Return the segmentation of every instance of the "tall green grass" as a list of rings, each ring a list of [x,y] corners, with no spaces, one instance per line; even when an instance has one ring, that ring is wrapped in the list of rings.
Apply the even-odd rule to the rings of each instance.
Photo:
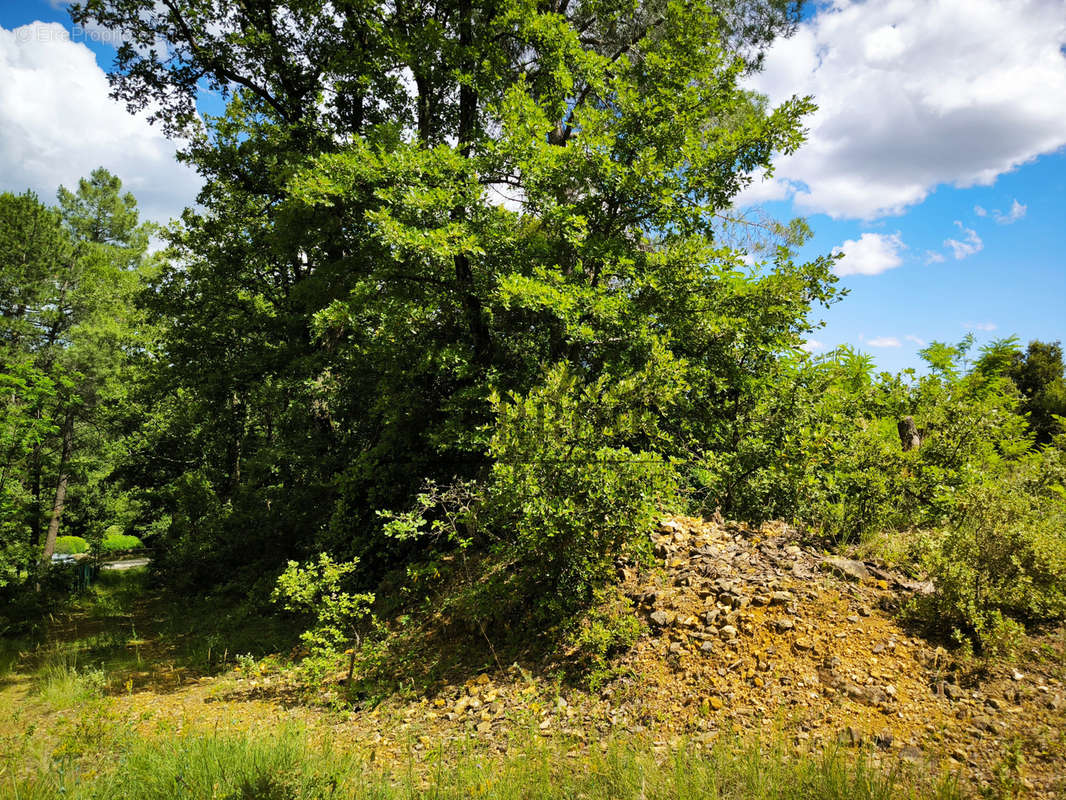
[[[55,652],[39,668],[34,678],[38,694],[45,703],[56,709],[72,708],[100,698],[107,687],[107,675],[102,669],[89,666],[79,666],[77,652]]]
[[[756,741],[741,747],[720,746],[708,752],[684,748],[662,762],[635,744],[613,743],[606,751],[569,757],[565,748],[531,740],[518,755],[501,761],[478,753],[443,755],[432,766],[408,764],[389,773],[328,747],[312,748],[302,731],[287,727],[272,737],[226,736],[185,736],[166,741],[128,741],[125,753],[112,755],[108,764],[61,759],[51,769],[0,784],[0,800],[42,800],[61,797],[73,800],[172,800],[179,798],[222,800],[466,800],[477,797],[492,800],[809,800],[905,800],[909,798],[953,799],[961,796],[955,784],[911,771],[881,769],[860,755],[838,750],[819,756],[792,756],[784,746],[760,746]]]

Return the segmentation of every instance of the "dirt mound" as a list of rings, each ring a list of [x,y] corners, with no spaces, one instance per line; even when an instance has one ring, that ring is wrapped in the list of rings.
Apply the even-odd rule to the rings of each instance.
[[[677,731],[712,733],[726,728],[752,730],[780,722],[800,747],[864,744],[912,760],[933,761],[983,783],[1013,757],[1011,747],[1025,755],[1027,788],[1047,794],[1066,789],[1061,781],[1066,765],[1066,697],[1061,650],[1046,647],[1027,663],[1026,673],[1011,669],[979,679],[950,660],[948,653],[902,628],[896,617],[902,601],[912,592],[932,589],[865,562],[824,556],[800,544],[798,531],[776,522],[758,529],[675,517],[664,520],[653,544],[668,569],[648,581],[627,573],[627,591],[638,600],[652,630],[627,659],[639,681],[639,697],[621,704],[615,713],[636,724],[654,723]],[[624,683],[608,690],[610,695],[627,691]]]

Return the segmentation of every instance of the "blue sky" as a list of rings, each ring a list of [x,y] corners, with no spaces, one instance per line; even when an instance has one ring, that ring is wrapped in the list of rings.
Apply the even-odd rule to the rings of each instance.
[[[916,352],[929,340],[956,341],[972,330],[979,342],[1014,335],[1021,339],[1066,340],[1066,54],[1066,0],[832,0],[818,3],[794,37],[774,44],[762,73],[750,79],[751,87],[779,102],[794,94],[811,94],[820,108],[809,121],[808,144],[793,156],[779,159],[773,179],[759,180],[739,199],[742,206],[759,206],[777,218],[806,217],[815,232],[802,257],[842,251],[841,283],[851,294],[822,315],[828,324],[808,342],[813,353],[847,343],[873,355],[880,368],[895,370],[921,364]],[[138,197],[147,216],[164,220],[192,202],[199,182],[189,169],[174,162],[174,145],[142,119],[128,115],[108,99],[104,73],[114,55],[106,31],[74,31],[60,0],[0,0],[0,189],[18,191],[30,187],[49,201],[60,183],[69,185],[101,163],[119,174]],[[218,111],[218,100],[207,98],[204,110]]]
[[[925,201],[899,215],[874,220],[834,219],[824,213],[808,216],[816,236],[801,252],[812,257],[861,238],[864,232],[896,237],[905,247],[898,250],[900,265],[875,275],[853,274],[841,276],[839,285],[849,290],[849,296],[821,315],[828,325],[812,336],[825,350],[846,343],[872,354],[881,368],[896,370],[920,364],[916,351],[931,340],[955,342],[971,331],[980,343],[1013,335],[1022,340],[1066,340],[1066,153],[1048,154],[997,178],[993,185],[960,188],[940,184]],[[956,222],[977,235],[981,249],[958,260],[946,240],[952,239],[973,246]],[[766,207],[778,216],[796,214],[790,203],[771,203]],[[1008,223],[1010,209],[1015,202],[1025,206],[1024,216]],[[929,262],[928,251],[945,257],[943,261]],[[1004,215],[998,223],[992,214],[995,209]],[[985,216],[979,216],[974,207],[985,209]]]

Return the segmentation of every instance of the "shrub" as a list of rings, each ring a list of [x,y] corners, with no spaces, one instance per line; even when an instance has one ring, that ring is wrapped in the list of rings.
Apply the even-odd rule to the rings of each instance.
[[[84,538],[76,536],[61,536],[56,539],[55,549],[54,552],[58,554],[79,554],[88,552],[89,548],[88,542]]]
[[[110,532],[106,534],[101,542],[101,550],[104,552],[116,552],[143,548],[143,542],[136,536]]]
[[[320,668],[343,646],[357,638],[356,625],[370,615],[370,606],[374,601],[374,594],[352,594],[342,589],[343,579],[357,568],[357,560],[338,564],[327,553],[321,553],[316,561],[310,561],[303,565],[290,560],[285,570],[279,577],[272,595],[272,600],[283,605],[286,610],[305,615],[312,620],[311,625],[300,637],[312,655],[311,670]]]
[[[673,467],[661,456],[649,450],[633,450],[623,442],[648,439],[651,426],[639,410],[655,407],[639,395],[656,390],[644,375],[613,383],[605,378],[589,385],[578,380],[561,367],[550,372],[544,384],[523,397],[495,401],[497,424],[490,450],[495,460],[488,492],[488,515],[507,546],[511,547],[535,604],[550,615],[565,614],[587,604],[609,575],[616,559],[625,552],[647,546],[650,529],[662,508],[680,505]]]
[[[776,512],[802,520],[839,541],[890,529],[941,528],[958,518],[958,502],[972,486],[1008,472],[1032,448],[1023,417],[1019,416],[1017,393],[1007,379],[977,371],[966,372],[965,357],[971,343],[967,340],[952,348],[936,343],[923,352],[932,373],[919,377],[913,371],[872,377],[870,359],[844,348],[797,371],[794,382],[800,389],[793,424],[797,430],[781,453],[778,494],[794,494],[794,509],[778,502]],[[905,416],[912,416],[921,432],[920,447],[903,452],[896,424]]]
[[[1048,449],[1023,458],[1010,474],[969,487],[957,500],[958,515],[954,524],[926,540],[922,559],[934,582],[935,590],[930,611],[936,618],[973,632],[985,648],[1017,638],[1017,625],[1009,618],[1042,619],[1066,615],[1066,491],[1063,487],[1064,468],[1062,451]]]
[[[632,601],[622,593],[618,586],[596,590],[593,605],[578,623],[568,639],[575,657],[583,671],[591,691],[596,691],[617,673],[612,662],[635,644],[643,630],[643,626],[633,607]]]

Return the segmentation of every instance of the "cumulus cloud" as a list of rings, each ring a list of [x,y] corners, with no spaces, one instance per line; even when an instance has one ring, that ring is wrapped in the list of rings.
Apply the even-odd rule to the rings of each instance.
[[[78,180],[100,165],[118,175],[138,199],[143,216],[164,223],[194,201],[201,182],[193,170],[174,161],[175,146],[142,117],[128,114],[123,105],[108,98],[109,85],[90,48],[72,40],[61,24],[37,22],[11,30],[0,28],[0,190],[19,191],[32,188],[45,202],[52,202],[59,185],[75,188]]]
[[[811,353],[819,350],[824,349],[825,345],[820,341],[813,339],[808,339],[799,347],[806,352]]]
[[[765,203],[784,200],[792,193],[788,182],[781,179],[768,177],[766,171],[762,169],[752,172],[750,184],[741,193],[736,204],[740,206],[757,206]]]
[[[794,37],[776,42],[767,55],[765,70],[751,79],[751,85],[777,103],[793,95],[812,94],[820,108],[808,119],[809,141],[795,155],[779,159],[774,180],[756,184],[757,198],[792,195],[800,211],[866,219],[898,213],[923,200],[939,183],[962,187],[991,184],[999,175],[1066,144],[1066,21],[1061,0],[836,0],[799,28]],[[745,193],[737,203],[755,202]]]
[[[974,205],[974,213],[979,217],[986,217],[988,213],[986,209],[979,205]]]
[[[858,240],[846,240],[841,246],[835,247],[832,251],[834,255],[843,253],[843,259],[836,264],[835,271],[840,276],[857,274],[874,275],[899,266],[902,262],[901,251],[906,249],[899,232],[890,234],[862,233]]]
[[[1011,224],[1023,218],[1027,211],[1027,206],[1018,202],[1018,200],[1014,199],[1010,210],[1005,214],[1001,214],[998,210],[994,212],[995,221],[999,224],[1004,225]]]
[[[901,343],[899,339],[895,337],[875,337],[866,342],[869,346],[879,348],[896,348],[901,347]]]
[[[960,260],[975,254],[983,249],[983,242],[975,230],[965,227],[961,222],[956,220],[955,225],[959,228],[963,235],[963,240],[949,238],[944,241],[944,246],[950,248],[955,259]]]

